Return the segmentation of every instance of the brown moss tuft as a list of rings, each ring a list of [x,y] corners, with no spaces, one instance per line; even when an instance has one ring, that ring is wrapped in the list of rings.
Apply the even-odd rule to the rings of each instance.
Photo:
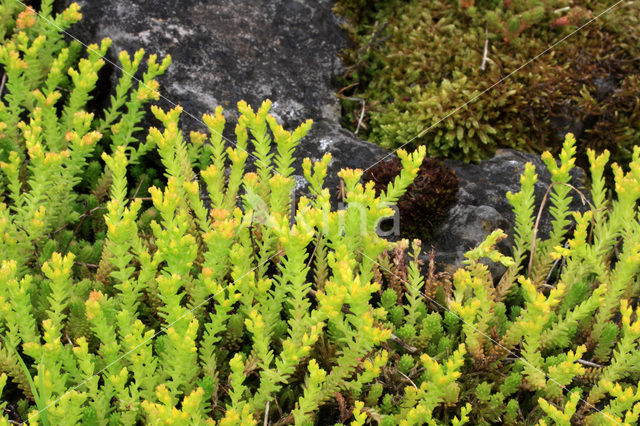
[[[429,240],[436,228],[445,218],[450,208],[455,201],[459,183],[455,171],[439,160],[426,157],[419,170],[417,177],[397,203],[400,217],[400,226],[401,236],[405,238],[418,238],[424,241]],[[377,195],[386,190],[388,185],[400,172],[403,166],[397,157],[377,164],[366,171],[363,175],[364,182],[374,181]]]

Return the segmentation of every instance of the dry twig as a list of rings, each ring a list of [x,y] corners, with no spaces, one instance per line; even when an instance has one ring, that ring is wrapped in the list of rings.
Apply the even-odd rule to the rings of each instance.
[[[483,71],[484,71],[486,67],[486,65],[488,54],[488,36],[486,36],[484,45],[484,49],[483,56],[480,68],[482,72]],[[485,28],[485,35],[486,33],[487,32]]]

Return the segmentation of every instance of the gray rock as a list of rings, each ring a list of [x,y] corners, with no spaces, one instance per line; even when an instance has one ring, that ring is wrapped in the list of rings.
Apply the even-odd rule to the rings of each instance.
[[[115,63],[119,51],[126,50],[132,53],[143,47],[148,54],[155,53],[162,57],[171,53],[173,64],[159,80],[167,108],[178,103],[184,107],[184,123],[189,130],[204,127],[199,121],[203,113],[212,111],[220,104],[233,120],[237,103],[242,98],[255,108],[267,97],[273,101],[272,113],[290,128],[309,118],[337,121],[341,111],[331,79],[343,69],[337,53],[347,45],[347,36],[339,27],[339,20],[332,13],[333,0],[222,0],[214,2],[191,0],[156,1],[152,0],[80,0],[83,19],[69,30],[72,35],[87,44],[109,36],[113,41],[108,58]]]
[[[527,162],[534,163],[538,177],[535,189],[536,206],[534,212],[534,218],[538,213],[538,209],[551,180],[551,175],[539,156],[506,149],[497,151],[493,158],[476,164],[468,164],[450,159],[445,162],[456,171],[460,181],[456,204],[450,210],[448,216],[432,240],[424,245],[425,251],[433,246],[440,269],[452,272],[462,265],[465,252],[475,247],[496,228],[501,229],[510,236],[498,244],[498,249],[505,254],[510,254],[513,246],[513,231],[514,215],[511,206],[505,196],[508,191],[515,193],[520,191],[520,177]],[[577,167],[572,170],[571,185],[581,190],[590,202],[589,192],[585,189],[586,176],[583,170]],[[538,237],[547,238],[551,229],[552,218],[549,212],[549,200],[547,200],[538,231]],[[586,211],[590,206],[582,204],[580,196],[573,191],[569,194],[573,199],[569,209],[577,211]],[[506,271],[502,265],[488,264],[495,279]]]

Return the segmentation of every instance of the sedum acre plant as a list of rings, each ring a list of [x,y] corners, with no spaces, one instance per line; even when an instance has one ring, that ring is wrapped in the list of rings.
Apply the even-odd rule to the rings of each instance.
[[[549,238],[539,239],[533,191],[537,178],[533,165],[525,166],[520,193],[506,194],[515,212],[515,245],[509,256],[494,249],[505,234],[498,229],[468,254],[465,266],[450,277],[437,272],[431,255],[429,265],[420,264],[420,241],[391,243],[375,235],[376,224],[387,216],[419,172],[425,153],[424,146],[411,154],[399,150],[400,174],[381,191],[373,182],[363,183],[361,170],[342,170],[346,207],[333,212],[324,183],[330,156],[301,164],[310,193],[294,199],[293,151],[312,126],[310,120],[288,132],[269,113],[269,100],[256,110],[240,101],[234,142],[222,138],[226,122],[222,107],[202,116],[209,133],[192,132],[186,141],[179,127],[180,108],[150,110],[163,126],[138,133],[145,103],[158,97],[156,78],[170,63],[151,56],[136,88],[132,76],[141,65],[144,53],[118,55],[125,72],[106,111],[91,112],[87,106],[109,41],[90,47],[87,59],[40,23],[33,10],[3,5],[0,59],[8,76],[0,107],[0,424],[41,424],[352,424],[409,425],[432,424],[636,424],[640,413],[640,308],[636,305],[640,288],[640,229],[637,204],[640,197],[640,148],[636,147],[628,166],[612,165],[616,191],[609,197],[604,180],[609,154],[589,151],[592,206],[584,213],[569,212],[570,197],[581,195],[568,183],[576,152],[575,139],[569,134],[557,161],[549,152],[542,156],[554,179],[546,197],[554,220]],[[149,154],[158,155],[165,178],[147,189],[149,197],[137,197],[144,184],[138,172]],[[77,5],[52,18],[51,2],[43,1],[41,13],[64,26],[79,19]],[[495,284],[482,258],[504,264],[508,270]]]
[[[636,147],[627,172],[615,163],[612,167],[616,183],[616,192],[611,202],[605,194],[604,172],[609,153],[596,154],[590,150],[593,205],[583,214],[567,211],[576,189],[567,185],[570,170],[574,167],[575,139],[568,134],[558,161],[546,152],[543,158],[552,175],[553,182],[549,190],[550,209],[554,220],[551,234],[544,241],[537,237],[533,190],[537,177],[533,166],[528,163],[521,178],[522,191],[506,195],[513,206],[516,218],[514,251],[510,257],[495,250],[495,244],[507,236],[497,229],[480,245],[466,254],[466,266],[447,279],[434,273],[433,265],[429,265],[426,276],[420,273],[419,244],[413,243],[408,260],[404,253],[408,246],[397,245],[394,253],[385,254],[378,262],[383,291],[378,302],[382,323],[387,325],[398,339],[389,341],[394,350],[376,385],[371,387],[365,400],[372,408],[371,417],[386,425],[404,419],[409,424],[431,423],[458,424],[465,419],[472,424],[635,424],[640,413],[638,355],[640,310],[635,308],[640,291],[640,224],[637,204],[640,197],[640,147]],[[483,257],[508,267],[496,287],[487,266],[479,262]],[[430,371],[431,360],[447,360],[447,370],[456,372],[451,377]],[[416,406],[416,392],[428,391],[434,377],[440,385],[429,393],[434,399],[423,400]]]
[[[40,267],[30,268],[9,239],[3,240],[2,274],[7,280],[1,296],[10,306],[2,312],[3,348],[7,365],[31,358],[33,370],[14,367],[9,374],[37,404],[28,411],[29,421],[121,423],[151,422],[162,423],[175,419],[198,423],[217,418],[224,424],[251,423],[264,416],[284,416],[299,422],[312,420],[315,411],[342,388],[356,395],[377,375],[388,355],[371,351],[390,337],[390,331],[377,325],[369,300],[380,285],[372,280],[373,263],[388,244],[373,232],[378,221],[392,213],[390,207],[414,178],[425,152],[401,153],[404,171],[379,199],[372,187],[358,184],[362,171],[346,170],[341,173],[347,187],[347,209],[331,213],[328,192],[322,187],[329,156],[314,164],[304,162],[305,175],[313,187],[311,198],[300,198],[295,215],[290,217],[291,165],[293,149],[311,126],[310,120],[289,133],[268,114],[270,103],[266,101],[257,112],[241,101],[236,146],[225,150],[221,134],[225,121],[220,108],[203,118],[213,133],[205,146],[203,134],[193,133],[187,146],[178,129],[179,108],[166,112],[154,107],[152,111],[166,129],[151,128],[146,141],[156,146],[168,173],[166,189],[149,188],[158,219],[150,221],[151,234],[147,240],[139,237],[138,219],[142,202],[126,199],[128,161],[124,146],[118,146],[112,155],[102,154],[113,181],[105,219],[107,230],[101,265],[104,280],[74,279],[74,254],[53,252]],[[197,160],[202,168],[201,177],[211,195],[211,210],[204,208],[193,167]],[[327,274],[317,287],[308,278],[311,262],[327,264]],[[258,165],[257,172],[244,173],[250,137]],[[3,232],[18,233],[17,215],[5,215]],[[72,296],[84,297],[84,307],[71,322]],[[320,358],[317,344],[320,336],[336,358]],[[37,291],[47,294],[44,306],[34,306],[29,300]],[[17,203],[28,198],[33,191],[17,194]],[[307,247],[321,244],[324,249],[313,252]],[[41,387],[30,388],[30,375]],[[226,180],[223,174],[227,165],[231,169]],[[299,396],[287,403],[286,394]],[[2,203],[5,213],[14,206]]]
[[[137,51],[132,59],[127,52],[120,52],[119,59],[124,73],[107,110],[100,116],[88,111],[87,105],[97,84],[99,71],[104,65],[103,57],[111,42],[107,38],[98,45],[89,45],[87,58],[78,59],[81,45],[64,43],[58,29],[52,30],[52,25],[38,18],[34,9],[28,8],[19,13],[15,24],[0,47],[0,62],[5,70],[6,80],[0,111],[0,165],[4,176],[0,183],[1,199],[12,203],[1,214],[7,219],[10,214],[18,230],[3,228],[5,244],[2,253],[6,258],[16,256],[26,260],[17,266],[21,275],[31,263],[40,265],[55,252],[74,252],[77,263],[94,264],[100,260],[101,244],[93,245],[97,241],[105,241],[104,223],[97,219],[98,206],[111,182],[108,172],[104,174],[97,160],[102,150],[113,151],[118,147],[126,148],[128,161],[134,164],[153,147],[150,142],[130,147],[143,114],[143,105],[159,97],[156,78],[169,66],[170,57],[158,63],[155,54],[149,57],[142,78],[137,87],[133,88],[133,76],[138,70],[144,56],[144,50]],[[53,20],[61,30],[80,19],[79,7],[74,4],[57,16],[51,16],[51,1],[44,1],[40,16]],[[7,6],[2,11],[5,21],[18,12]],[[67,229],[70,223],[76,223],[76,228]]]

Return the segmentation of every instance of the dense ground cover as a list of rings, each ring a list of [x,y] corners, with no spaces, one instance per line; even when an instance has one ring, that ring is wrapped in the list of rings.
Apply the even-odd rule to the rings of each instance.
[[[36,424],[330,424],[572,424],[634,424],[640,413],[640,309],[636,303],[640,289],[640,227],[637,204],[640,194],[640,148],[636,147],[626,168],[612,165],[616,192],[607,194],[604,177],[610,154],[589,151],[593,206],[586,214],[572,214],[568,208],[570,197],[580,196],[566,183],[575,164],[576,140],[569,134],[556,158],[549,153],[542,155],[553,181],[546,204],[555,220],[548,239],[537,238],[533,191],[537,177],[531,164],[523,171],[521,192],[506,194],[515,211],[515,248],[508,257],[494,249],[505,234],[498,229],[467,255],[466,265],[451,277],[420,270],[420,240],[391,243],[375,235],[375,227],[419,174],[426,148],[400,153],[399,175],[382,190],[361,182],[361,170],[343,170],[345,210],[333,211],[324,182],[330,157],[302,163],[311,194],[291,206],[293,151],[312,126],[311,120],[288,132],[277,123],[266,100],[258,109],[240,101],[233,142],[221,137],[226,123],[221,107],[203,117],[209,133],[180,133],[180,109],[150,109],[159,127],[139,128],[147,104],[159,97],[156,79],[170,64],[169,58],[119,53],[123,73],[105,110],[90,106],[109,41],[85,49],[65,42],[59,31],[81,18],[77,4],[54,16],[50,1],[42,1],[40,15],[10,0],[0,3],[0,63],[6,76],[0,111],[0,421]],[[508,268],[497,284],[481,260],[487,258]],[[142,159],[154,153],[162,166],[155,168]],[[208,210],[199,195],[204,188],[212,204]],[[246,168],[250,154],[257,165],[251,173]],[[157,176],[153,186],[144,183],[147,176]]]
[[[473,160],[489,158],[497,147],[509,147],[529,152],[559,151],[565,132],[572,131],[578,139],[578,163],[587,168],[586,149],[609,150],[614,160],[624,163],[629,161],[633,146],[640,142],[640,104],[638,100],[640,77],[640,10],[631,2],[601,1],[533,0],[494,1],[490,0],[430,1],[408,0],[339,0],[336,8],[348,21],[354,47],[343,54],[347,68],[340,94],[343,98],[344,123],[363,137],[387,148],[395,148],[411,140],[409,146],[426,145],[428,156]]]

